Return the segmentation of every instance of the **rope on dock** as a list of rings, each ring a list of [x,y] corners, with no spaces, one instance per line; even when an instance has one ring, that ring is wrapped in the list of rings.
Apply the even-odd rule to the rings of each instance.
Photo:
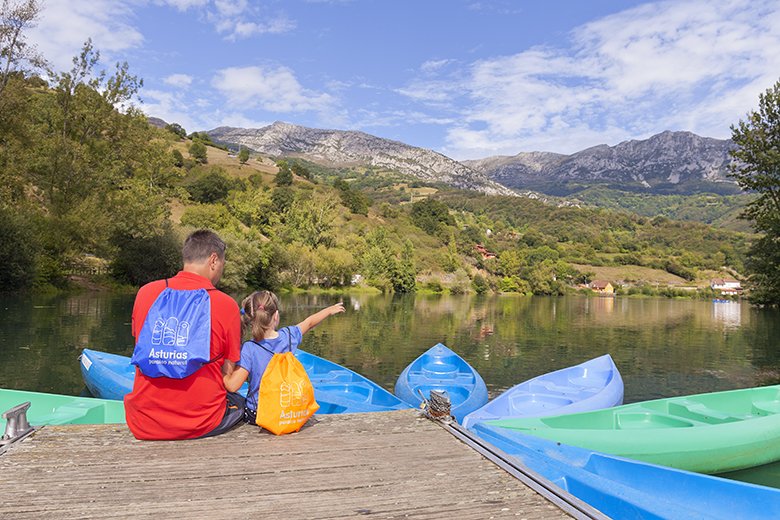
[[[450,424],[454,419],[451,414],[451,404],[448,393],[442,390],[431,390],[428,399],[425,398],[421,390],[417,389],[422,398],[421,408],[423,412],[429,419]]]

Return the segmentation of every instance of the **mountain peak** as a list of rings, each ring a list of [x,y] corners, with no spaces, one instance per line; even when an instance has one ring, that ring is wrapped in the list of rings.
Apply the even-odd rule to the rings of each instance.
[[[734,146],[731,141],[702,137],[687,131],[671,131],[667,130],[646,139],[625,141],[613,146],[603,144],[594,146],[567,156],[549,153],[519,154],[510,158],[489,158],[465,163],[502,184],[517,189],[531,189],[554,195],[564,195],[588,185],[605,184],[622,189],[661,193],[726,192],[737,192],[736,183],[728,176],[731,159],[729,152]]]
[[[314,162],[336,167],[362,165],[377,167],[409,175],[424,181],[445,183],[459,188],[479,191],[490,194],[516,195],[513,191],[485,177],[485,175],[434,151],[412,146],[396,141],[380,138],[363,132],[315,129],[277,121],[268,126],[254,129],[221,127],[206,132],[217,142],[242,145],[258,152],[278,157],[301,156]]]

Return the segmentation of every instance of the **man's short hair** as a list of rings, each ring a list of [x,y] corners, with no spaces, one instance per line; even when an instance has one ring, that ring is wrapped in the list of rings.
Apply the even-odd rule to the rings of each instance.
[[[216,253],[220,259],[224,260],[225,256],[226,246],[225,242],[213,231],[206,229],[200,229],[190,234],[185,241],[182,250],[183,264],[194,263],[198,263],[206,261],[212,253]]]

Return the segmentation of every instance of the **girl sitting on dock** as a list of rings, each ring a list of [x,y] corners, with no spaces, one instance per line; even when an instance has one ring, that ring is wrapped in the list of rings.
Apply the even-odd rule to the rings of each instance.
[[[230,392],[236,392],[247,379],[249,380],[244,421],[255,424],[258,405],[258,396],[261,380],[268,365],[275,353],[294,352],[302,341],[302,336],[328,317],[345,311],[342,302],[325,308],[309,316],[300,323],[277,330],[280,320],[278,297],[272,292],[263,290],[254,292],[244,299],[241,305],[242,323],[245,329],[251,330],[252,339],[242,344],[240,360],[233,373],[224,377],[225,388]]]

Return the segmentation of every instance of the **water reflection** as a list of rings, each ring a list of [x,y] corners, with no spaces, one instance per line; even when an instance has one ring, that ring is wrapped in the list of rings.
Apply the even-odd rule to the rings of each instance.
[[[722,323],[725,329],[734,329],[740,327],[742,324],[742,305],[738,302],[725,301],[727,302],[712,302],[712,309],[713,321]]]
[[[359,371],[390,389],[402,368],[425,350],[440,341],[462,355],[482,373],[492,395],[538,374],[572,365],[610,352],[626,380],[626,402],[652,398],[773,383],[780,379],[780,356],[772,341],[780,334],[777,311],[756,310],[742,303],[715,304],[703,301],[684,300],[564,297],[389,296],[360,294],[340,297],[331,295],[288,295],[282,297],[282,323],[296,323],[322,307],[342,299],[349,311],[323,323],[304,338],[304,348]],[[86,293],[77,295],[2,297],[3,319],[0,323],[0,348],[4,361],[0,369],[0,386],[75,394],[83,388],[76,359],[83,347],[129,355],[133,347],[128,324],[134,296]]]

